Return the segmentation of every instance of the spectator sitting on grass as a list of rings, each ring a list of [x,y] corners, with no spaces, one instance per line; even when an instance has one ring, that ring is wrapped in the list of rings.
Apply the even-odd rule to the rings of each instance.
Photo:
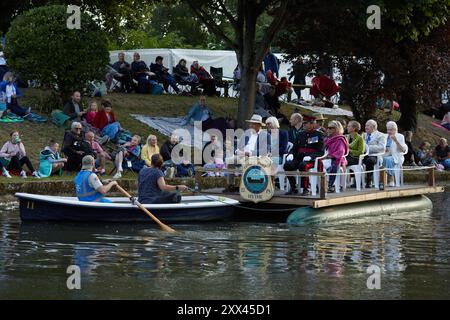
[[[177,146],[179,142],[177,134],[172,134],[169,140],[168,140],[161,146],[160,153],[163,158],[164,162],[163,168],[166,172],[166,176],[169,178],[173,177],[174,173],[172,168],[176,169],[176,176],[178,177],[193,176],[195,172],[194,167],[187,159],[176,159],[181,161],[176,165],[173,158],[174,154],[172,154],[173,149]],[[180,153],[175,156],[183,157],[183,150],[181,149]]]
[[[222,144],[215,135],[212,135],[210,141],[206,143],[204,147],[202,152],[203,160],[203,167],[206,169],[225,169],[224,158],[224,148]],[[210,176],[223,176],[224,174],[220,172],[209,172],[205,175]]]
[[[437,145],[435,149],[435,153],[437,160],[438,163],[442,165],[445,169],[446,170],[450,170],[450,149],[447,140],[448,139],[442,138],[439,139],[439,144]]]
[[[99,175],[103,175],[105,172],[106,161],[111,161],[111,159],[110,155],[103,150],[99,143],[95,141],[95,135],[93,132],[89,131],[85,136],[87,142],[90,144],[95,156],[97,164],[97,171],[101,174]]]
[[[157,137],[154,135],[149,135],[147,139],[146,143],[142,149],[141,157],[145,162],[145,163],[149,168],[151,165],[151,158],[153,154],[159,154],[160,150],[158,144]]]
[[[89,102],[88,108],[86,113],[84,116],[85,121],[90,125],[95,127],[95,119],[98,113],[98,109],[97,102],[94,100],[93,100]]]
[[[67,164],[64,168],[68,171],[79,171],[81,167],[82,158],[87,155],[93,155],[93,152],[90,146],[90,144],[85,142],[83,137],[82,130],[82,126],[80,122],[73,122],[71,126],[71,130],[66,132],[64,137],[64,141],[62,150],[68,159]]]
[[[141,141],[141,137],[137,135],[134,135],[131,141],[121,145],[119,150],[116,154],[112,155],[115,160],[115,164],[117,172],[112,179],[121,179],[123,171],[123,166],[135,172],[139,172],[144,166],[145,162],[141,160],[141,147],[140,145]]]
[[[441,123],[441,125],[447,129],[448,130],[450,130],[450,112],[447,112],[444,117]]]
[[[61,174],[61,172],[67,160],[66,158],[61,158],[59,151],[59,144],[55,140],[51,139],[48,143],[46,147],[40,152],[40,156],[39,175],[44,178],[50,177],[53,174],[57,173]]]
[[[424,141],[420,146],[418,151],[417,151],[416,155],[418,162],[419,165],[424,166],[433,166],[437,165],[437,163],[433,158],[433,152],[429,149],[431,149],[431,145],[428,141]]]
[[[70,120],[74,120],[76,119],[81,120],[81,117],[86,113],[82,110],[81,99],[81,95],[79,91],[75,91],[72,95],[71,100],[67,102],[64,106],[63,111],[63,113],[70,117]]]
[[[117,135],[121,129],[120,123],[116,121],[115,113],[112,110],[112,105],[110,101],[104,100],[102,104],[103,109],[97,113],[94,122],[96,128],[100,130],[103,136],[106,136],[113,141],[116,142]]]
[[[30,113],[31,108],[26,109],[21,107],[18,102],[18,98],[23,96],[14,80],[14,76],[11,72],[7,72],[4,77],[4,81],[1,82],[0,87],[0,91],[6,104],[6,113],[11,112],[21,117],[23,117]]]
[[[3,146],[0,151],[0,161],[3,167],[5,167],[10,171],[12,170],[20,172],[20,176],[23,178],[27,178],[27,174],[25,170],[22,169],[25,164],[32,173],[33,178],[40,178],[39,174],[34,168],[26,153],[25,147],[22,141],[20,135],[18,131],[13,131],[10,135],[10,140],[6,142]]]

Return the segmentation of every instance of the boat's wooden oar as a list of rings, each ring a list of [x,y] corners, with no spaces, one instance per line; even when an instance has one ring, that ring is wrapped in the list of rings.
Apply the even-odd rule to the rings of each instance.
[[[172,232],[170,233],[176,232],[175,230],[168,226],[163,223],[157,218],[147,209],[140,203],[134,198],[124,189],[119,185],[117,184],[116,186],[118,190],[122,192],[125,196],[129,198],[132,203],[136,205],[143,211],[159,225],[162,230],[168,232]]]

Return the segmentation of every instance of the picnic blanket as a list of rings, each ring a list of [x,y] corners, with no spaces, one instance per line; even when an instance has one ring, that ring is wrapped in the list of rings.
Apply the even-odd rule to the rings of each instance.
[[[0,122],[5,123],[14,123],[23,122],[24,120],[23,118],[16,115],[10,112],[11,113],[9,113],[5,115],[0,118]]]
[[[353,118],[353,112],[349,111],[339,108],[333,109],[335,108],[317,107],[319,106],[305,105],[301,104],[287,103],[290,105],[299,108],[307,109],[316,113],[322,113],[323,115],[344,116]]]
[[[24,119],[29,120],[27,121],[38,123],[42,123],[47,122],[48,118],[44,116],[42,116],[36,113],[32,112],[31,112],[25,116],[24,115]]]
[[[194,143],[194,134],[199,137],[203,136],[203,141],[208,141],[211,139],[207,133],[203,133],[199,128],[195,128],[194,125],[190,124],[183,126],[181,125],[183,121],[183,117],[177,117],[173,118],[169,117],[154,117],[142,115],[135,114],[131,114],[135,119],[144,123],[156,130],[165,136],[170,137],[173,132],[176,132],[179,137],[184,139],[180,139],[182,144],[192,146]],[[188,131],[191,137],[190,141],[186,141],[186,137],[185,137],[180,133],[179,129],[183,129]]]

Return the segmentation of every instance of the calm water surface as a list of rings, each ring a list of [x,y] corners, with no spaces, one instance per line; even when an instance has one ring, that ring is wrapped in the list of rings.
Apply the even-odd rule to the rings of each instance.
[[[119,225],[115,224],[21,224],[16,204],[0,204],[0,298],[83,299],[333,299],[381,299],[450,298],[450,201],[446,193],[433,196],[434,210],[427,214],[365,219],[336,224],[310,227],[291,227],[284,223],[226,222],[197,225],[172,225],[179,233],[166,234],[150,224]],[[66,268],[74,264],[81,267],[81,290],[68,290]],[[381,267],[381,290],[367,290],[367,269],[371,264]]]

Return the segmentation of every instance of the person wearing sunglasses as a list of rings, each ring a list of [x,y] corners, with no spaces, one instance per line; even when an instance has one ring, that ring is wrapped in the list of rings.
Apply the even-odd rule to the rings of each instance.
[[[328,123],[327,130],[327,135],[328,137],[325,141],[325,148],[328,152],[327,158],[331,160],[331,166],[329,170],[329,173],[333,174],[337,173],[339,167],[346,165],[347,161],[345,156],[348,152],[349,148],[348,143],[346,137],[342,134],[344,133],[344,129],[342,125],[339,121],[332,121]],[[334,185],[336,178],[335,174],[328,177],[328,192],[333,194],[336,190]]]
[[[73,122],[71,126],[71,130],[66,132],[64,138],[63,146],[62,150],[66,156],[68,160],[65,169],[68,171],[79,171],[81,167],[83,157],[87,155],[95,155],[89,143],[85,142],[82,131],[82,126],[80,122]]]

